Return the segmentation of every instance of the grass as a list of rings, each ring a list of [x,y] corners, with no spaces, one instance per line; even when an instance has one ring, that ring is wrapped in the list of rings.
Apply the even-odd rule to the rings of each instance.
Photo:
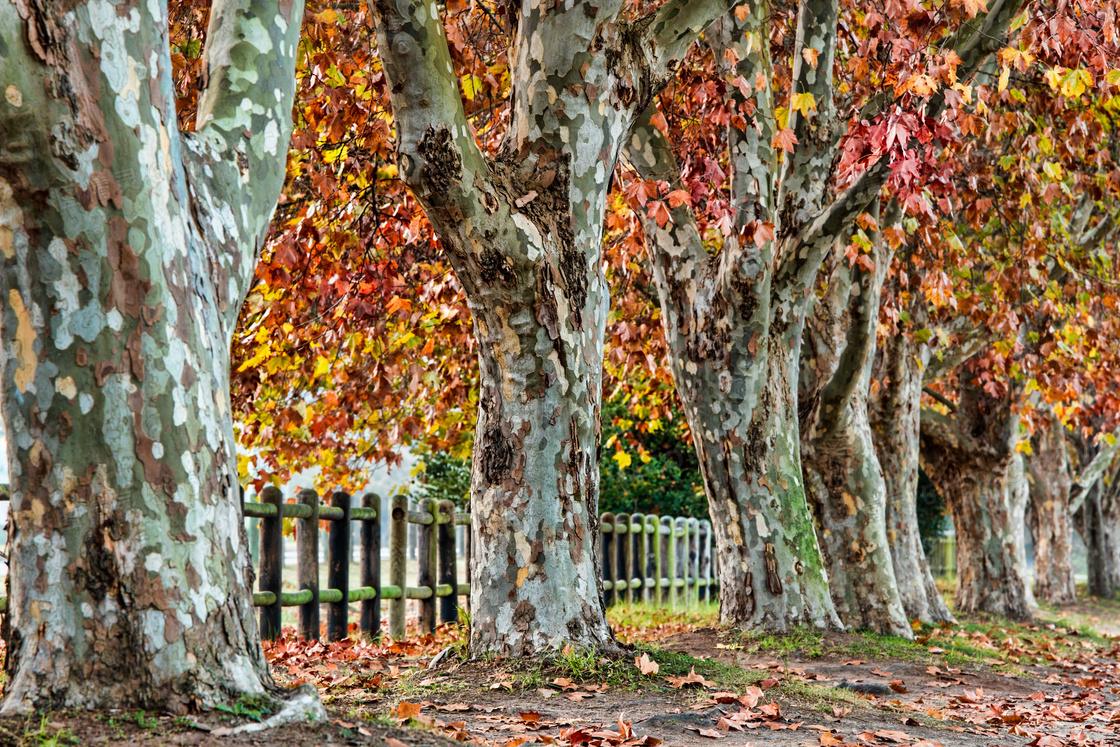
[[[51,715],[43,713],[40,718],[38,726],[34,726],[34,721],[28,720],[24,726],[16,731],[12,731],[7,724],[0,725],[0,743],[13,745],[17,747],[66,747],[80,743],[77,737],[66,728],[59,728],[52,724]]]
[[[659,607],[642,603],[618,604],[607,609],[607,619],[616,632],[628,629],[656,629],[663,626],[668,627],[680,626],[693,628],[706,627],[718,627],[719,607],[717,602],[706,602],[685,607],[677,608]]]

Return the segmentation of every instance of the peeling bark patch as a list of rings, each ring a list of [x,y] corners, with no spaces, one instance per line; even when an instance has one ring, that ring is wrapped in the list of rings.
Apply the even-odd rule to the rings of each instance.
[[[417,146],[420,153],[425,160],[424,177],[433,193],[441,197],[446,197],[462,177],[462,159],[455,146],[449,129],[445,126],[435,127],[429,126]]]
[[[490,485],[499,484],[510,471],[513,456],[512,448],[499,427],[495,425],[491,425],[484,431],[481,456],[483,474]]]
[[[491,246],[487,246],[482,253],[480,260],[480,274],[484,282],[491,283],[500,279],[504,285],[511,286],[516,282],[516,274],[511,260],[503,255]]]
[[[764,565],[766,572],[768,589],[772,594],[776,596],[781,594],[783,589],[774,546],[771,542],[766,542],[764,548]]]
[[[9,304],[16,316],[17,324],[14,347],[14,353],[17,364],[14,380],[17,388],[21,393],[26,393],[34,379],[38,363],[38,356],[34,349],[36,334],[31,322],[30,315],[19,292],[14,289],[9,289]]]

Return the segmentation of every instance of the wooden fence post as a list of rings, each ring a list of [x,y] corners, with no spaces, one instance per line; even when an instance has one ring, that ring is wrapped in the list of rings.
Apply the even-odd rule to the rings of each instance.
[[[473,515],[471,521],[465,527],[464,544],[465,576],[469,587],[471,582],[472,562],[472,547]],[[464,608],[470,613],[471,607],[470,594],[467,594],[464,603]]]
[[[396,642],[404,637],[406,629],[406,578],[407,562],[406,555],[408,498],[403,495],[393,496],[390,520],[390,585],[397,587],[401,594],[396,598],[389,601],[389,635]]]
[[[709,520],[702,520],[699,525],[699,544],[700,550],[699,573],[701,580],[700,593],[697,600],[704,603],[711,600],[711,525]]]
[[[629,600],[629,581],[631,577],[629,570],[630,547],[631,537],[629,532],[630,524],[629,514],[621,513],[616,515],[614,522],[614,530],[616,546],[615,558],[616,566],[616,603],[623,604]]]
[[[612,606],[615,602],[616,595],[614,582],[615,578],[614,569],[614,546],[616,539],[614,532],[614,513],[607,512],[602,514],[600,518],[602,567],[604,607]]]
[[[676,547],[676,559],[680,583],[676,601],[679,606],[688,606],[688,574],[689,568],[688,545],[688,520],[683,517],[675,517],[674,543]]]
[[[632,603],[641,603],[645,584],[645,556],[644,552],[645,540],[644,530],[645,526],[643,514],[632,514],[630,521],[631,550],[630,559],[631,574],[628,600]]]
[[[659,597],[660,570],[658,538],[657,532],[658,522],[658,517],[647,514],[644,518],[643,547],[643,576],[645,580],[643,592],[643,601],[648,604]]]
[[[699,520],[693,517],[687,520],[688,533],[689,591],[688,604],[693,605],[699,602],[699,552],[700,548],[699,541]]]
[[[331,496],[331,506],[342,510],[343,514],[342,518],[331,522],[329,532],[328,587],[341,592],[341,600],[328,604],[327,635],[327,642],[340,641],[348,636],[349,575],[350,553],[350,521],[351,495],[341,491],[336,491]]]
[[[436,584],[437,546],[435,540],[435,533],[437,516],[435,499],[426,498],[419,501],[418,508],[420,512],[430,515],[430,522],[419,524],[417,546],[417,587],[430,589],[431,595],[420,600],[420,630],[434,633],[436,624],[436,605],[435,590]]]
[[[297,503],[309,506],[311,511],[310,516],[299,520],[296,527],[297,565],[297,579],[300,592],[308,589],[311,593],[311,600],[299,607],[299,637],[306,640],[320,640],[320,616],[318,543],[319,497],[316,491],[304,488],[297,493]]]
[[[445,499],[437,503],[438,521],[437,537],[438,551],[438,586],[450,586],[449,593],[439,599],[439,621],[443,623],[455,623],[457,619],[457,574],[455,504]]]
[[[676,603],[676,592],[675,581],[677,572],[675,530],[675,523],[671,517],[664,516],[661,520],[661,540],[663,568],[667,579],[665,595],[658,602],[664,606],[674,607]]]
[[[281,604],[283,549],[281,506],[282,502],[282,494],[278,488],[270,485],[265,487],[261,493],[261,502],[276,506],[277,516],[262,519],[261,555],[259,584],[261,592],[272,592],[275,596],[273,604],[261,607],[260,616],[260,629],[262,640],[275,640],[279,638],[281,629]]]
[[[360,562],[360,586],[374,588],[374,598],[362,600],[359,624],[359,629],[369,641],[380,639],[381,619],[381,503],[379,495],[367,492],[362,498],[363,508],[376,510],[376,517],[367,519],[361,522],[360,542],[361,549]]]

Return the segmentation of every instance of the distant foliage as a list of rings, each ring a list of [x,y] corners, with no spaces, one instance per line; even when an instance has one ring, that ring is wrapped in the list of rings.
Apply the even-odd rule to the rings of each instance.
[[[696,451],[686,436],[683,416],[678,410],[674,421],[666,422],[659,419],[636,421],[633,407],[617,398],[605,403],[602,411],[603,427],[603,457],[600,464],[600,512],[640,513],[707,518],[708,510]]]
[[[917,507],[919,531],[924,553],[928,556],[931,552],[935,540],[943,536],[948,525],[947,510],[944,500],[924,471],[919,470],[919,479],[917,489]]]
[[[433,452],[425,456],[416,471],[409,491],[411,499],[416,500],[429,498],[437,500],[451,500],[457,508],[466,509],[470,505],[471,458],[461,458],[446,452]]]

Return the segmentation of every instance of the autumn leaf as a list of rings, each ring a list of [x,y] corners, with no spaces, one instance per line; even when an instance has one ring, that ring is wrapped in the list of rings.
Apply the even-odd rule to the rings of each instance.
[[[680,689],[688,685],[695,684],[707,687],[714,688],[717,684],[707,680],[695,673],[694,665],[690,670],[689,674],[681,677],[668,677],[667,679],[673,688]]]
[[[647,653],[643,653],[640,657],[635,657],[635,664],[643,675],[654,675],[658,673],[660,664],[650,659]]]
[[[814,70],[817,68],[820,51],[812,47],[805,47],[802,51],[802,57],[810,66]]]
[[[403,723],[415,718],[420,714],[422,707],[420,703],[411,703],[406,701],[400,703],[395,710],[395,715],[399,723]]]
[[[793,146],[799,142],[793,130],[787,127],[780,130],[771,142],[771,146],[792,153],[794,150]]]
[[[800,112],[803,116],[807,116],[809,111],[816,111],[817,108],[815,98],[811,92],[801,92],[791,95],[790,100],[790,107],[791,111],[795,110]]]

